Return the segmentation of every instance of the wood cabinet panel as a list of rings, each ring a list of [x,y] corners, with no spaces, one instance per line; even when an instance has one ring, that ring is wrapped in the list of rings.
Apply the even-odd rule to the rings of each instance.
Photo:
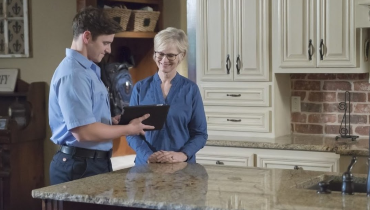
[[[9,117],[7,128],[6,130],[0,130],[0,210],[32,210],[41,209],[41,200],[33,199],[30,192],[34,189],[44,187],[44,155],[43,146],[46,135],[46,118],[45,103],[46,82],[37,82],[28,84],[19,79],[16,84],[16,90],[12,93],[0,93],[0,114],[8,111],[9,107],[16,102],[18,106],[21,104],[30,104],[30,109],[26,109],[26,115],[30,115],[29,120],[25,120],[26,122],[22,128],[18,125],[16,119]],[[20,118],[23,116],[17,116]]]

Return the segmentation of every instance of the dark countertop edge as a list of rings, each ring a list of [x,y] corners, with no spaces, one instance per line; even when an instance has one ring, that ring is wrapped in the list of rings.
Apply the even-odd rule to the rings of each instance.
[[[148,201],[144,203],[143,202],[139,202],[132,200],[116,199],[108,199],[104,197],[95,197],[98,199],[90,199],[91,196],[81,195],[76,197],[78,198],[73,198],[74,194],[71,198],[67,193],[65,197],[59,196],[64,193],[48,193],[48,196],[45,197],[45,193],[40,190],[36,189],[32,191],[32,198],[36,199],[49,200],[55,200],[69,202],[74,202],[90,204],[94,204],[110,206],[117,206],[133,208],[137,208],[160,209],[201,209],[208,210],[206,209],[213,210],[226,210],[223,208],[219,208],[209,207],[205,206],[203,207],[192,205],[187,205],[176,203],[159,202],[154,202]],[[82,198],[85,197],[85,199]]]

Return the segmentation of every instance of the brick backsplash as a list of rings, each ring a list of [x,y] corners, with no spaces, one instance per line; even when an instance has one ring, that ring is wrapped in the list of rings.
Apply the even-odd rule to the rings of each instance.
[[[351,93],[351,126],[350,131],[352,135],[357,135],[361,137],[365,137],[369,136],[370,124],[370,87],[368,74],[290,74],[291,84],[291,96],[299,96],[301,99],[301,112],[291,112],[291,125],[292,133],[309,134],[339,135],[339,131],[344,112],[344,110],[339,109],[339,103],[345,101],[345,92],[348,91]],[[348,117],[347,124],[348,126]]]

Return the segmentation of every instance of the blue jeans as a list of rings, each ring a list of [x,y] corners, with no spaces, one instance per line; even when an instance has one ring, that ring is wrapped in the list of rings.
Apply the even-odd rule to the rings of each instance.
[[[100,174],[109,172],[113,171],[111,162],[110,158],[89,158],[77,157],[72,155],[61,153],[63,152],[58,151],[54,156],[50,164],[50,170],[49,168],[50,176],[50,185],[53,185],[62,183],[82,178]]]

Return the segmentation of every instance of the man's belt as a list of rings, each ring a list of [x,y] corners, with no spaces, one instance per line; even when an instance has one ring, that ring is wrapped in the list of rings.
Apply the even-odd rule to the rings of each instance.
[[[61,146],[60,151],[65,154],[72,155],[77,157],[90,158],[110,158],[111,156],[111,151],[108,151],[94,150],[82,148],[70,146]]]

